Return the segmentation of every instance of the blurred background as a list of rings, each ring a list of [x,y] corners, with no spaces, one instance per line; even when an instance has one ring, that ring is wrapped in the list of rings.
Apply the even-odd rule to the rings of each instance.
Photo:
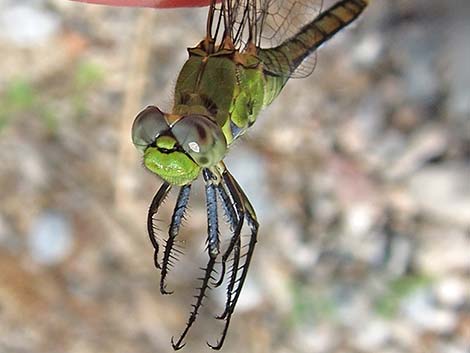
[[[470,268],[470,42],[470,2],[461,0],[375,1],[356,25],[338,35],[319,52],[316,70],[310,78],[290,81],[279,98],[263,113],[249,134],[234,146],[226,161],[255,206],[261,226],[255,256],[225,344],[224,352],[367,352],[466,353],[470,342],[469,284]],[[187,56],[186,47],[194,46],[204,35],[206,9],[160,10],[101,7],[60,0],[0,0],[0,352],[171,352],[170,339],[184,328],[205,254],[206,223],[202,185],[195,188],[183,238],[187,240],[179,265],[170,273],[172,296],[159,295],[159,275],[153,266],[153,250],[146,234],[146,211],[161,181],[143,169],[141,158],[130,142],[130,128],[136,112],[149,103],[169,111],[176,77]],[[187,352],[209,351],[204,342],[215,342],[222,327],[212,316],[223,308],[224,290],[212,291],[188,338]],[[158,218],[169,219],[175,198],[169,198]]]

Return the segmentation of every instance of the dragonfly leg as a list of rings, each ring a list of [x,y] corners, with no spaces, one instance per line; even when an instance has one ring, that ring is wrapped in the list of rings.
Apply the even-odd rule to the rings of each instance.
[[[147,229],[149,236],[151,242],[154,248],[154,263],[156,268],[158,269],[162,268],[158,262],[158,258],[159,246],[156,235],[156,227],[154,223],[154,216],[158,211],[159,208],[164,201],[166,197],[171,189],[171,185],[165,181],[155,195],[153,199],[148,212],[147,221]]]
[[[216,258],[220,251],[219,243],[220,244],[218,225],[217,202],[216,185],[212,181],[214,180],[214,176],[208,169],[204,169],[203,174],[205,182],[206,194],[206,207],[207,211],[208,231],[208,237],[207,242],[210,256]]]
[[[233,184],[228,181],[227,170],[222,175],[223,185],[227,187],[228,193],[233,201],[235,207],[231,209],[236,209],[237,221],[229,246],[223,255],[222,264],[223,275],[225,272],[225,264],[227,260],[236,246],[239,248],[233,253],[233,261],[231,271],[231,277],[227,289],[227,299],[225,308],[223,313],[216,318],[220,319],[224,319],[226,315],[227,309],[230,305],[232,293],[235,284],[236,276],[238,269],[240,252],[241,240],[240,236],[244,221],[244,216],[245,212],[240,194]]]
[[[241,241],[239,237],[233,248],[233,262],[230,273],[230,280],[227,289],[227,297],[224,312],[223,314],[217,317],[217,319],[224,319],[224,327],[219,339],[216,345],[213,345],[207,342],[207,345],[211,348],[215,350],[219,350],[223,346],[228,330],[230,324],[231,316],[234,310],[228,310],[232,303],[231,301],[233,289],[237,281],[237,276],[239,268],[240,255],[241,245]]]
[[[223,179],[227,186],[236,205],[241,205],[249,227],[251,231],[250,238],[247,248],[246,254],[241,255],[241,240],[239,236],[235,243],[234,252],[230,280],[227,289],[227,302],[223,314],[218,317],[226,322],[220,338],[216,345],[207,344],[213,349],[218,350],[222,347],[228,331],[229,324],[248,272],[248,270],[257,240],[258,224],[254,210],[240,186],[229,172],[225,171],[223,175]],[[241,266],[240,261],[244,256],[245,260]]]
[[[179,232],[181,224],[185,216],[190,195],[191,188],[191,184],[189,184],[181,187],[172,216],[171,222],[168,233],[168,238],[165,245],[164,253],[161,270],[160,290],[162,294],[171,294],[172,292],[166,290],[166,285],[165,280],[168,273],[173,264],[173,261],[177,260],[175,253],[182,255],[182,250],[175,247],[175,240]]]
[[[205,181],[207,217],[208,231],[208,236],[207,240],[208,248],[209,260],[205,268],[203,268],[204,276],[198,279],[202,281],[201,285],[198,289],[198,293],[195,297],[197,301],[192,305],[193,309],[189,317],[184,330],[176,342],[173,337],[171,341],[174,350],[178,350],[184,347],[185,343],[183,342],[192,325],[196,319],[200,308],[206,295],[207,290],[211,289],[210,282],[214,280],[213,273],[216,260],[219,253],[219,234],[218,227],[217,204],[216,186],[211,182],[212,176],[208,170],[204,170],[203,173]]]
[[[226,250],[222,256],[221,264],[222,268],[221,270],[221,274],[218,280],[213,286],[218,287],[222,284],[226,270],[226,263],[231,254],[233,250],[235,245],[240,238],[240,234],[243,226],[244,218],[244,212],[240,204],[234,201],[233,197],[229,196],[230,192],[225,191],[226,186],[225,181],[217,186],[218,191],[221,198],[223,207],[232,232],[232,236],[229,245]]]

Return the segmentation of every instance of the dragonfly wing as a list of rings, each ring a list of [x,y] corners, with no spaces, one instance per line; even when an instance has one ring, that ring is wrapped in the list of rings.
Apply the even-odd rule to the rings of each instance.
[[[294,36],[306,25],[318,16],[323,6],[323,0],[223,0],[219,6],[211,7],[212,15],[211,28],[213,33],[218,33],[220,38],[212,38],[216,44],[224,40],[228,31],[235,48],[242,51],[248,47],[248,42],[259,48],[275,48]],[[288,72],[288,77],[306,77],[313,71],[316,61],[315,53],[308,58],[293,72]],[[280,76],[286,73],[280,67],[275,73]]]
[[[323,7],[323,0],[290,0],[286,1],[278,0],[270,0],[265,2],[269,5],[269,10],[266,10],[265,21],[260,34],[260,38],[258,46],[265,48],[270,48],[278,46],[288,39],[296,35],[301,30],[303,26],[310,22],[319,15]],[[315,52],[304,60],[294,71],[290,73],[289,78],[304,78],[309,76],[314,71],[317,60],[317,54]],[[282,75],[282,70],[279,68],[276,73]]]
[[[352,22],[361,14],[368,4],[369,0],[343,0],[336,3],[331,7],[310,20],[310,22],[303,24],[295,35],[289,37],[280,44],[274,47],[259,50],[258,55],[265,65],[265,69],[273,75],[280,76],[288,78],[293,77],[305,77],[312,73],[316,62],[316,51],[319,47]],[[290,28],[290,23],[296,23],[295,19],[287,21],[286,28]],[[271,32],[276,28],[268,26],[267,32]],[[271,38],[264,32],[263,38]],[[273,38],[277,33],[273,32]],[[290,31],[283,31],[290,34]],[[281,23],[280,28],[284,27]]]
[[[195,7],[208,6],[211,1],[209,0],[71,0],[74,1],[88,3],[97,4],[117,6],[138,7],[168,8],[189,7]]]

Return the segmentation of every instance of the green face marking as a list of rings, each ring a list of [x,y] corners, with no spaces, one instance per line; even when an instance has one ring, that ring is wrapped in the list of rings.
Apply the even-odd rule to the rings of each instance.
[[[169,136],[161,136],[157,138],[156,142],[156,146],[161,149],[171,150],[175,148],[176,144],[176,140],[173,138]]]
[[[144,164],[149,170],[158,175],[163,179],[171,184],[181,186],[189,183],[198,177],[201,170],[201,168],[183,152],[176,151],[168,153],[161,152],[158,148],[153,147],[149,147],[145,150],[144,157]]]

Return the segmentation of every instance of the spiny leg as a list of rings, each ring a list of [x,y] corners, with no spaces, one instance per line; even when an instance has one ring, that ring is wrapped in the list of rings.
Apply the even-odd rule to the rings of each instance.
[[[229,245],[226,250],[222,256],[221,264],[222,268],[221,270],[221,274],[218,281],[213,286],[218,287],[222,284],[226,270],[226,262],[231,254],[236,243],[240,236],[241,231],[243,226],[244,218],[244,212],[240,204],[236,203],[233,198],[229,196],[230,190],[227,194],[224,181],[217,186],[217,188],[220,196],[222,200],[222,205],[225,211],[232,232],[232,236]]]
[[[171,294],[172,292],[166,290],[166,285],[165,280],[169,270],[176,258],[172,251],[181,254],[181,250],[175,248],[175,240],[179,232],[182,221],[184,218],[189,200],[191,188],[191,184],[181,187],[174,210],[168,234],[169,235],[165,245],[164,256],[162,262],[160,286],[160,290],[162,294]]]
[[[255,212],[250,202],[238,183],[227,170],[227,183],[233,185],[240,195],[242,204],[245,210],[245,215],[249,229],[250,228],[251,233],[250,234],[250,239],[248,245],[248,249],[246,253],[241,256],[245,258],[245,262],[240,268],[242,272],[239,279],[237,279],[238,285],[234,292],[234,296],[231,303],[230,307],[225,309],[229,309],[226,314],[231,315],[235,307],[239,297],[245,280],[248,273],[249,266],[251,261],[254,250],[257,240],[257,235],[259,226]]]
[[[229,192],[239,213],[244,217],[248,216],[247,215],[245,200],[248,201],[241,188],[231,174],[226,169],[222,175],[225,186],[226,185]],[[231,304],[227,304],[222,314],[218,318],[222,319],[226,318],[227,315],[231,306],[235,306]],[[233,283],[231,287],[229,284],[229,289],[228,296],[231,298],[232,296],[232,291],[234,287]],[[238,290],[242,290],[241,289],[243,282],[238,286]],[[239,268],[231,270],[238,273]],[[232,302],[233,300],[228,298],[228,303]],[[242,267],[246,267],[246,260],[245,263]],[[235,242],[236,238],[231,240]],[[238,259],[237,266],[239,263]]]
[[[155,233],[155,229],[154,220],[153,216],[157,213],[159,208],[165,199],[171,189],[171,185],[165,181],[159,189],[155,195],[153,199],[149,208],[147,220],[147,229],[149,236],[151,242],[154,248],[154,263],[156,268],[160,269],[161,267],[158,262],[158,258],[159,246]]]
[[[244,213],[243,204],[240,195],[237,190],[233,189],[233,185],[227,184],[224,176],[223,175],[224,185],[227,185],[230,195],[233,200],[237,212],[240,216],[240,220],[234,233],[231,239],[229,246],[223,256],[222,265],[223,263],[223,273],[225,273],[225,262],[233,251],[233,261],[230,272],[231,273],[229,282],[227,286],[227,292],[226,303],[224,308],[224,312],[216,317],[218,319],[225,319],[227,314],[228,309],[231,303],[233,289],[236,283],[236,279],[239,268],[240,256],[241,239],[240,234],[242,229],[244,218]]]
[[[212,348],[218,350],[222,347],[227,334],[231,318],[238,300],[246,278],[256,242],[257,241],[258,225],[254,210],[246,196],[239,185],[226,169],[223,174],[223,179],[227,186],[236,205],[240,205],[244,210],[248,225],[251,230],[250,239],[247,252],[243,255],[245,262],[240,267],[239,262],[241,258],[240,249],[240,237],[236,242],[230,281],[227,290],[227,300],[224,312],[218,317],[225,320],[225,324],[220,338],[216,345],[208,345]],[[241,271],[240,277],[237,279],[239,271]]]
[[[236,283],[237,276],[239,268],[240,256],[241,244],[241,240],[239,236],[233,248],[233,263],[231,267],[230,274],[230,278],[229,283],[227,287],[227,293],[225,306],[224,313],[216,318],[224,320],[224,327],[219,339],[216,345],[206,344],[211,348],[217,350],[221,349],[224,343],[228,330],[230,323],[233,310],[229,310],[227,309],[231,304],[232,295],[233,289]]]
[[[208,222],[208,238],[207,238],[209,253],[214,258],[218,256],[220,249],[219,247],[220,243],[218,225],[217,202],[216,186],[213,182],[213,174],[207,169],[203,169],[203,176],[205,181],[206,197],[207,220]]]
[[[174,340],[173,336],[171,341],[174,350],[178,350],[184,347],[184,339],[192,325],[195,321],[204,298],[208,289],[211,289],[209,281],[214,279],[212,275],[216,259],[219,253],[219,238],[218,227],[217,204],[217,198],[215,186],[212,182],[212,175],[206,168],[203,172],[205,182],[207,215],[208,233],[207,243],[208,245],[209,260],[204,270],[204,276],[198,279],[202,281],[201,287],[198,288],[199,293],[195,296],[196,302],[192,305],[193,309],[190,315],[184,330],[176,342]]]

